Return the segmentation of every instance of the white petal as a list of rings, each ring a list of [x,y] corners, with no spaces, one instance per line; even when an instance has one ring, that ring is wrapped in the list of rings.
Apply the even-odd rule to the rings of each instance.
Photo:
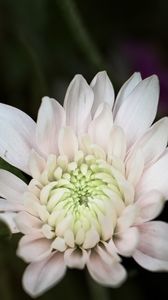
[[[163,196],[160,192],[156,190],[153,190],[144,194],[139,198],[137,199],[136,204],[140,209],[139,212],[139,214],[135,222],[136,224],[140,224],[153,219],[157,217],[161,212],[164,206],[165,201]]]
[[[62,106],[54,99],[47,97],[42,98],[42,103],[39,109],[37,121],[36,138],[38,146],[42,153],[46,155],[51,154],[56,154],[58,151],[58,133],[60,128],[64,126],[65,126],[65,112]]]
[[[25,209],[23,204],[22,204],[18,201],[12,201],[4,199],[0,199],[0,212],[17,212],[21,211]]]
[[[24,261],[29,262],[37,261],[43,259],[48,256],[51,252],[51,241],[47,239],[39,232],[40,233],[31,233],[30,235],[26,235],[24,236],[20,239],[17,251],[17,255],[23,259]]]
[[[83,269],[86,263],[88,258],[88,254],[87,251],[78,249],[70,249],[70,248],[65,251],[64,256],[65,262],[68,267],[71,268]]]
[[[18,233],[19,231],[17,227],[15,222],[15,218],[17,214],[13,212],[6,212],[4,213],[0,213],[0,220],[1,220],[8,226],[12,233]]]
[[[35,131],[36,125],[34,121],[26,114],[18,109],[11,106],[0,103],[0,156],[5,160],[16,167],[29,174],[27,167],[28,159],[31,148],[35,148]]]
[[[137,141],[132,150],[131,156],[140,148],[143,154],[145,165],[146,166],[150,164],[160,156],[165,149],[167,145],[168,141],[168,118],[166,117],[158,121]]]
[[[127,137],[128,146],[132,145],[145,131],[152,123],[156,115],[159,96],[159,85],[158,78],[154,75],[140,82],[124,102],[119,109],[116,115],[114,123],[122,127]]]
[[[120,107],[124,102],[129,95],[134,89],[141,80],[142,80],[141,75],[139,72],[135,72],[124,84],[121,88],[117,95],[115,103],[113,113],[114,118],[115,116],[118,111]]]
[[[26,183],[24,182],[19,178],[13,174],[5,170],[0,169],[0,196],[14,202],[22,201],[21,196],[22,198],[23,193],[26,191],[27,187]]]
[[[133,225],[137,217],[139,209],[136,205],[129,205],[123,210],[121,216],[118,218],[117,223],[116,233],[121,233],[126,231],[129,227]]]
[[[126,278],[126,272],[122,265],[117,262],[113,262],[113,260],[111,264],[108,263],[108,264],[103,261],[98,254],[94,253],[93,255],[92,253],[87,264],[87,267],[89,272],[93,279],[99,283],[100,284],[105,286],[114,287],[120,286]]]
[[[40,176],[44,169],[46,164],[45,161],[45,159],[38,154],[38,153],[33,150],[32,149],[30,156],[29,163],[29,167],[32,177],[38,180],[39,180]]]
[[[136,150],[127,161],[126,166],[126,174],[127,180],[135,186],[141,177],[142,174],[144,169],[144,162],[143,151],[142,153],[141,149],[136,149]]]
[[[113,126],[113,127],[110,134],[108,144],[108,155],[109,159],[114,156],[115,157],[120,158],[122,160],[124,159],[126,151],[126,138],[123,130],[122,129],[122,128],[115,126]]]
[[[65,273],[66,269],[63,256],[59,253],[52,253],[49,257],[39,262],[35,262],[30,264],[26,269],[23,278],[23,285],[26,292],[32,297],[38,297],[50,288],[54,286],[57,282],[61,280]]]
[[[138,253],[139,254],[135,253],[134,258],[140,265],[147,269],[154,271],[164,271],[168,270],[168,224],[163,222],[157,221],[153,221],[155,222],[149,222],[142,224],[144,225],[139,226],[140,234],[140,242],[138,248]]]
[[[17,228],[24,234],[30,234],[34,231],[40,231],[41,228],[43,224],[38,218],[33,216],[30,214],[26,212],[19,212],[15,218],[15,221],[17,225]]]
[[[92,90],[89,86],[84,78],[80,75],[76,75],[70,84],[65,95],[64,106],[66,113],[66,124],[67,126],[71,126],[77,135],[86,132],[89,122],[91,118],[91,109],[93,102],[94,95]]]
[[[125,232],[118,234],[115,240],[115,244],[120,254],[124,256],[131,256],[134,252],[138,244],[139,240],[139,233],[137,228],[135,227],[130,227],[132,228],[128,228]]]
[[[164,153],[160,158],[158,161],[157,161],[147,169],[145,171],[142,176],[140,181],[137,186],[136,190],[137,196],[141,195],[141,194],[149,191],[155,189],[161,192],[166,199],[168,199],[168,149],[166,149]]]
[[[65,155],[67,156],[69,160],[73,160],[78,150],[78,141],[76,136],[71,128],[72,127],[65,127],[67,128],[62,128],[59,133],[58,142],[59,151],[61,155]]]
[[[86,234],[85,239],[83,244],[83,248],[86,249],[92,248],[93,247],[99,242],[100,238],[100,237],[96,229],[92,228],[90,229],[86,232]]]
[[[104,71],[102,71],[98,73],[97,74],[93,79],[90,85],[92,87],[94,94],[94,101],[92,109],[92,115],[94,115],[99,105],[103,102],[107,103],[111,109],[113,109],[112,108],[114,101],[114,90],[111,82],[106,72]]]
[[[105,150],[107,150],[108,142],[111,129],[112,129],[113,123],[112,113],[109,106],[105,103],[101,103],[103,104],[100,104],[94,116],[93,120],[90,124],[89,127],[88,132],[91,138],[93,143],[97,144],[103,148]]]

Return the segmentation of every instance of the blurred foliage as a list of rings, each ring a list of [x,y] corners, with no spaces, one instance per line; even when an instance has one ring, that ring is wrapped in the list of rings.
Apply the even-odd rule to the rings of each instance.
[[[90,1],[72,0],[0,0],[0,94],[2,102],[15,106],[23,110],[35,118],[42,96],[47,95],[54,97],[62,103],[65,91],[68,83],[76,73],[82,73],[88,81],[101,69],[107,69],[117,91],[122,83],[135,71],[141,71],[144,77],[156,72],[159,76],[161,81],[161,99],[160,114],[165,115],[168,111],[168,90],[167,86],[168,70],[168,20],[167,16],[168,6],[168,0],[152,0],[137,2],[128,0],[124,2],[107,0],[103,1],[95,0]],[[133,261],[128,259],[124,263],[131,273],[127,281],[120,289],[103,289],[91,280],[85,272],[69,270],[65,278],[54,288],[38,299],[44,300],[57,298],[66,299],[99,299],[103,300],[114,299],[144,300],[153,297],[153,299],[167,299],[168,295],[166,284],[168,278],[166,274],[152,274],[138,267],[134,272],[135,265]],[[19,234],[14,235],[9,242],[8,228],[4,225],[0,224],[1,229],[0,238],[0,300],[31,299],[24,292],[21,285],[21,278],[26,264],[15,255]],[[27,177],[1,159],[0,167],[13,173],[27,182]],[[168,206],[161,216],[162,219],[167,220]]]

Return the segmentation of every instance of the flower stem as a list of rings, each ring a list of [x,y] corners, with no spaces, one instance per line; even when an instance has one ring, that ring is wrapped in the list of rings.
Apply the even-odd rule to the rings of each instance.
[[[56,2],[61,13],[70,29],[73,36],[81,50],[82,51],[83,51],[89,61],[99,69],[104,69],[104,63],[102,58],[96,46],[90,36],[86,28],[83,23],[82,19],[74,1],[72,0],[57,0]]]

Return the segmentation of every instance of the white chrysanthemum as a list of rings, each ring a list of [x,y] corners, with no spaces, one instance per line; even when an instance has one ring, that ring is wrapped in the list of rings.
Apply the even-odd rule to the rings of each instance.
[[[75,76],[68,88],[63,107],[54,99],[44,97],[38,114],[37,124],[29,117],[19,110],[0,103],[0,154],[7,161],[32,177],[30,182],[27,186],[23,181],[7,171],[0,170],[0,194],[4,199],[0,200],[1,219],[6,221],[13,232],[22,232],[23,236],[19,243],[17,254],[29,263],[23,278],[23,284],[26,291],[33,296],[38,296],[61,279],[65,273],[67,267],[81,269],[86,266],[92,277],[101,284],[112,287],[120,285],[126,277],[126,272],[121,263],[121,256],[132,256],[142,267],[153,271],[168,270],[168,224],[157,221],[152,221],[161,211],[168,196],[168,152],[166,148],[168,139],[168,119],[164,118],[151,126],[156,114],[159,95],[158,79],[155,75],[142,81],[140,73],[135,73],[123,86],[119,92],[113,108],[114,94],[112,85],[106,73],[101,71],[95,77],[89,86],[81,75]]]

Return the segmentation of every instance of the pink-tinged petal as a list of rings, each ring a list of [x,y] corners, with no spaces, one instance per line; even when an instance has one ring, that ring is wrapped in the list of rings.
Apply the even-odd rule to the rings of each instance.
[[[110,108],[111,109],[112,109],[114,101],[114,90],[111,82],[106,72],[104,71],[102,71],[98,73],[97,74],[93,79],[90,85],[94,93],[94,100],[92,108],[92,115],[94,115],[99,105],[103,102],[107,103]]]
[[[35,147],[35,132],[36,124],[28,115],[16,108],[0,103],[0,156],[5,160],[16,167],[29,174],[27,166],[30,150]]]
[[[107,150],[108,142],[111,129],[112,129],[113,123],[112,113],[108,104],[104,103],[100,104],[94,116],[93,121],[90,123],[89,127],[88,132],[91,138],[93,143],[97,144],[103,148],[103,149]]]
[[[84,268],[86,263],[88,259],[88,252],[86,250],[80,249],[72,249],[70,248],[65,251],[64,256],[65,263],[69,268],[73,268],[82,269]]]
[[[124,256],[131,256],[134,252],[139,242],[139,232],[137,228],[135,227],[130,227],[124,232],[117,235],[115,239],[115,244],[118,250],[118,253]]]
[[[45,159],[38,154],[38,153],[33,150],[32,151],[30,155],[29,163],[29,167],[31,174],[33,178],[38,180],[46,165]]]
[[[122,128],[115,126],[114,125],[110,133],[108,144],[108,159],[110,159],[112,157],[118,158],[122,160],[124,160],[126,152],[126,138],[123,130],[122,129]]]
[[[122,127],[127,137],[128,146],[130,146],[141,136],[152,123],[156,115],[158,103],[159,95],[159,84],[157,76],[154,75],[140,82],[120,107],[116,115],[114,124]]]
[[[138,212],[139,212],[139,208],[137,206],[133,204],[126,207],[122,212],[120,217],[118,218],[117,222],[116,233],[120,233],[124,232],[131,226],[132,226],[137,218]]]
[[[136,150],[130,157],[127,161],[126,164],[126,176],[127,180],[135,186],[137,186],[136,185],[141,177],[142,174],[144,169],[144,160],[143,151],[142,153],[141,149],[136,149]]]
[[[126,272],[123,266],[117,262],[106,263],[101,259],[99,255],[94,252],[95,253],[91,254],[89,259],[87,263],[87,267],[90,274],[95,281],[102,285],[112,287],[117,287],[121,285],[126,278]]]
[[[93,102],[94,96],[92,89],[90,87],[82,76],[83,75],[76,75],[70,84],[65,95],[64,106],[66,113],[66,125],[72,127],[76,134],[79,135],[87,131],[88,125],[91,119],[91,110]]]
[[[148,222],[143,224],[139,226],[140,236],[140,242],[138,246],[138,252],[135,253],[133,257],[141,266],[149,270],[154,271],[168,271],[168,224],[160,221],[155,221],[151,222]]]
[[[156,272],[161,271],[161,272],[166,271],[168,271],[168,261],[166,261],[154,258],[144,254],[144,253],[138,250],[136,250],[133,256],[134,260],[142,267],[147,270]]]
[[[153,190],[151,191],[146,193],[142,195],[137,199],[136,204],[140,209],[139,212],[139,214],[135,222],[135,224],[140,224],[153,219],[157,217],[161,212],[164,206],[165,202],[163,195],[158,191],[157,190]]]
[[[65,127],[60,130],[58,140],[59,153],[62,155],[66,155],[67,156],[69,160],[73,160],[77,151],[78,151],[78,141],[76,136],[74,132],[71,127]]]
[[[121,88],[116,98],[116,99],[113,112],[113,116],[115,117],[121,105],[122,105],[129,95],[134,89],[141,80],[142,80],[141,75],[140,73],[136,72],[124,83],[124,84]]]
[[[165,198],[166,199],[168,199],[168,153],[168,149],[166,149],[162,156],[153,164],[148,168],[145,170],[136,188],[136,193],[137,197],[144,193],[152,190],[155,189],[161,192]]]
[[[15,218],[17,214],[13,212],[6,212],[4,213],[0,213],[0,220],[4,222],[9,228],[12,233],[18,233],[19,231],[17,227],[15,222]]]
[[[17,225],[17,228],[24,234],[30,234],[34,231],[40,231],[40,230],[42,227],[43,223],[39,218],[35,217],[30,214],[26,212],[21,212],[16,215],[15,221]]]
[[[30,235],[26,235],[24,236],[20,239],[17,251],[17,255],[27,262],[32,262],[44,259],[46,257],[50,254],[52,250],[51,245],[51,240],[45,238],[43,234],[39,232],[35,232],[37,233],[31,233]]]
[[[45,155],[54,154],[58,153],[58,143],[57,145],[58,137],[58,133],[60,128],[64,126],[65,126],[65,112],[63,108],[55,99],[47,97],[42,98],[42,103],[39,109],[37,121],[36,136],[37,144],[41,152]]]
[[[12,201],[4,199],[0,199],[0,212],[7,212],[5,211],[12,212],[17,212],[21,211],[25,209],[23,204],[22,204],[18,201],[19,202],[13,201]]]
[[[146,167],[159,157],[162,154],[166,147],[168,142],[168,118],[166,117],[158,121],[136,142],[129,156],[131,156],[131,158],[138,149],[141,149],[144,158],[145,166]]]
[[[14,202],[22,202],[22,196],[25,191],[26,191],[27,187],[26,183],[24,182],[19,178],[13,174],[5,170],[1,169],[0,172],[0,196]]]
[[[64,259],[63,255],[57,252],[57,253],[54,252],[47,258],[41,261],[31,263],[26,269],[23,278],[23,285],[26,292],[32,297],[37,297],[41,295],[50,288],[60,281],[65,274],[66,270]]]

